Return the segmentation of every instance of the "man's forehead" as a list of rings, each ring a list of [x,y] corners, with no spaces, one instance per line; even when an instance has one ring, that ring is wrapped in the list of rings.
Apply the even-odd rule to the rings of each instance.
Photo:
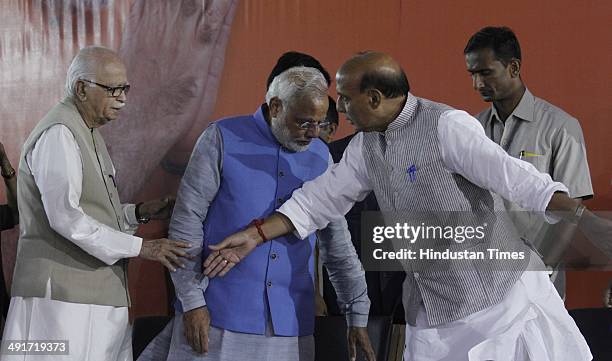
[[[359,74],[355,71],[349,71],[341,70],[337,72],[336,83],[336,88],[342,91],[349,91],[356,87],[359,79]]]
[[[96,73],[98,79],[103,79],[114,82],[119,83],[123,83],[127,82],[127,78],[126,69],[124,65],[120,60],[116,59],[112,59],[101,64],[98,68],[97,75]]]
[[[466,54],[466,62],[469,64],[478,65],[482,66],[491,64],[493,62],[498,61],[495,56],[493,49],[487,48],[478,49],[473,51]]]

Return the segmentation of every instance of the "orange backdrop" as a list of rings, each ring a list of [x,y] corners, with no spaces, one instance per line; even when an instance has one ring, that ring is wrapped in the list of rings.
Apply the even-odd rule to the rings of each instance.
[[[314,54],[333,74],[345,59],[360,50],[376,50],[389,53],[400,61],[407,73],[414,94],[446,103],[475,113],[487,106],[471,88],[471,81],[466,71],[462,51],[469,36],[485,25],[508,25],[516,31],[523,49],[523,79],[533,93],[559,106],[580,120],[584,131],[596,199],[587,202],[589,207],[609,211],[612,204],[612,171],[610,164],[612,126],[608,120],[612,110],[609,64],[612,64],[611,30],[612,16],[612,2],[605,0],[576,1],[562,0],[495,2],[480,0],[461,1],[451,0],[241,0],[236,12],[225,56],[225,63],[213,115],[207,122],[228,115],[252,113],[264,98],[265,80],[279,55],[290,49]],[[166,291],[162,268],[156,264],[136,260],[130,264],[130,285],[135,315],[167,313]],[[612,277],[612,273],[574,272],[568,276],[568,307],[601,307],[603,290]],[[163,195],[176,188],[180,179],[157,168],[152,179],[133,201]],[[192,130],[172,151],[168,158],[186,159],[201,128]],[[141,235],[160,236],[164,224],[152,224],[139,230]],[[338,137],[349,134],[350,126],[342,119]]]

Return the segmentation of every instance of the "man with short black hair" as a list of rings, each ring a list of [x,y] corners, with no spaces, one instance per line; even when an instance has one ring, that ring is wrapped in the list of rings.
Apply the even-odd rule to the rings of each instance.
[[[479,92],[484,101],[492,103],[490,107],[475,116],[484,127],[486,135],[512,156],[530,163],[539,171],[550,174],[553,180],[560,182],[567,186],[571,197],[578,200],[591,198],[593,194],[583,134],[578,120],[557,107],[540,98],[534,96],[526,87],[521,76],[522,58],[520,45],[516,36],[512,30],[506,27],[485,27],[477,32],[469,39],[464,51],[467,69],[471,75],[474,89]],[[539,250],[548,266],[556,267],[560,258],[554,254],[562,254],[564,248],[571,240],[573,231],[556,229],[536,215],[527,212],[515,203],[505,201],[509,214],[521,236],[533,247]],[[565,272],[561,271],[551,274],[558,292],[563,298],[565,294]]]

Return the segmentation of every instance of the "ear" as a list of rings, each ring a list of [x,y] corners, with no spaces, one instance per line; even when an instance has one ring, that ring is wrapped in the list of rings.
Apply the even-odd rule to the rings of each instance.
[[[383,95],[382,94],[379,90],[375,89],[369,89],[368,91],[367,89],[368,102],[370,106],[372,109],[376,109],[380,106],[382,99]]]
[[[270,114],[271,117],[276,117],[280,114],[282,113],[283,107],[282,102],[278,97],[274,97],[270,100],[269,104]]]
[[[87,97],[85,90],[85,85],[83,81],[79,80],[77,80],[75,86],[75,96],[80,102],[86,101]]]
[[[510,75],[514,78],[518,77],[520,76],[521,62],[519,59],[512,59],[509,65],[510,67]]]
[[[338,125],[339,124],[333,123],[332,122],[329,126],[330,131],[329,132],[330,136],[333,136],[335,133],[337,129]]]

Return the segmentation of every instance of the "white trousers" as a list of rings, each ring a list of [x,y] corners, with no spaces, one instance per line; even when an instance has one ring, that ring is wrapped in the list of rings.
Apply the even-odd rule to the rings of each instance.
[[[504,361],[584,361],[592,360],[592,356],[585,340],[571,317],[566,310],[562,301],[545,272],[526,271],[501,303],[456,321],[429,328],[424,307],[419,310],[416,327],[408,326],[406,330],[404,361],[483,361],[487,360]]]
[[[129,323],[127,307],[119,307],[72,303],[53,300],[46,298],[32,298],[12,297],[2,340],[26,341],[31,340],[68,340],[69,355],[0,355],[0,361],[132,361],[131,327]]]

